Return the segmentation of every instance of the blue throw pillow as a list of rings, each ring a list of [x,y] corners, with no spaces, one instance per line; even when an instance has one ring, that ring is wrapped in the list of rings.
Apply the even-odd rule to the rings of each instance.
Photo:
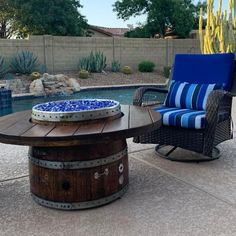
[[[192,84],[185,82],[180,83],[182,82],[177,81],[172,83],[164,104],[168,107],[171,107],[184,108],[196,110],[206,110],[206,105],[207,99],[211,91],[219,89],[222,89],[222,85],[216,84]]]

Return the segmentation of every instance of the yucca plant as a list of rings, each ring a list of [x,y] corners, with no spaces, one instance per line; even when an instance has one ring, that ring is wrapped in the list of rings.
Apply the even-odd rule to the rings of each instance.
[[[3,57],[0,56],[0,78],[3,78],[8,71],[8,67]]]
[[[12,58],[11,61],[10,65],[12,69],[15,73],[27,74],[31,74],[35,70],[38,65],[38,60],[37,58],[32,52],[28,51],[22,51],[18,53],[17,54],[17,55]]]
[[[92,51],[88,57],[81,58],[79,61],[79,70],[86,70],[90,72],[99,73],[100,73],[105,69],[106,65],[106,56],[101,52],[100,51],[93,53]]]
[[[100,73],[105,69],[106,65],[106,58],[102,52],[98,51],[99,52],[94,52],[96,53],[91,52],[89,57],[90,65],[90,70],[91,72]]]

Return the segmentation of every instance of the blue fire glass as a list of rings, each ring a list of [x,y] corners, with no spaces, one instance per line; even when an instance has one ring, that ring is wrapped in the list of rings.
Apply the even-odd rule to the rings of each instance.
[[[108,108],[115,106],[119,104],[119,102],[112,100],[102,100],[92,99],[94,100],[88,99],[81,99],[79,100],[68,100],[49,102],[45,103],[36,105],[34,109],[39,111],[56,112],[73,112],[86,111],[90,111],[99,109]]]

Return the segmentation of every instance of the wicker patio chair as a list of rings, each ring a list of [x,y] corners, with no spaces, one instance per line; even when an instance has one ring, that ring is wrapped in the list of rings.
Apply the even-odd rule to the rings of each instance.
[[[164,93],[167,95],[164,104],[158,107],[153,107],[154,110],[161,112],[163,119],[163,124],[160,128],[150,133],[140,136],[134,138],[134,142],[139,143],[148,143],[157,144],[156,148],[156,152],[167,159],[177,161],[196,161],[196,162],[213,160],[219,158],[220,152],[216,146],[222,142],[233,138],[231,112],[232,98],[235,94],[236,83],[233,83],[235,75],[234,64],[234,54],[228,54],[198,55],[184,55],[182,54],[176,55],[172,70],[170,81],[170,86],[169,90],[165,90],[152,87],[142,87],[136,90],[133,100],[133,105],[141,106],[144,104],[149,104],[149,99],[156,93]],[[205,107],[204,111],[185,109],[181,108],[181,102],[175,106],[176,99],[173,100],[174,92],[174,86],[187,88],[185,94],[182,89],[182,94],[178,95],[181,99],[185,96],[184,103],[189,103],[189,99],[187,95],[189,91],[190,86],[196,86],[200,86],[212,84],[218,85],[206,96]],[[189,124],[193,121],[188,121],[188,127],[184,126],[184,122],[188,119],[186,116],[191,117],[183,113],[184,111],[201,113],[200,117],[197,122],[200,127],[193,127]],[[183,157],[175,156],[173,152],[176,148],[180,148],[195,152],[195,154],[189,153]],[[165,109],[173,114],[171,118],[169,114],[165,113]],[[171,109],[175,110],[180,113],[177,116]],[[196,117],[192,116],[191,120],[194,120],[196,126]],[[165,123],[168,119],[173,121],[166,124]],[[171,103],[171,96],[174,103],[174,107]],[[202,96],[199,91],[198,100]],[[186,115],[184,119],[182,113]]]

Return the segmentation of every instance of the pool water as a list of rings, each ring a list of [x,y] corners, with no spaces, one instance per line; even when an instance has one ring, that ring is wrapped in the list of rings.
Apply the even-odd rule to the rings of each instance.
[[[133,98],[134,93],[137,88],[117,88],[115,89],[99,89],[87,90],[81,91],[71,96],[64,96],[44,97],[34,98],[28,99],[30,98],[19,100],[15,100],[12,105],[12,109],[5,109],[1,111],[0,112],[0,116],[3,116],[8,114],[26,110],[31,110],[33,106],[37,104],[52,101],[70,99],[109,99],[118,101],[121,104],[132,104]],[[152,100],[156,100],[163,101],[165,96],[166,95],[160,94],[156,95],[156,94],[149,93],[148,95],[151,99]]]

